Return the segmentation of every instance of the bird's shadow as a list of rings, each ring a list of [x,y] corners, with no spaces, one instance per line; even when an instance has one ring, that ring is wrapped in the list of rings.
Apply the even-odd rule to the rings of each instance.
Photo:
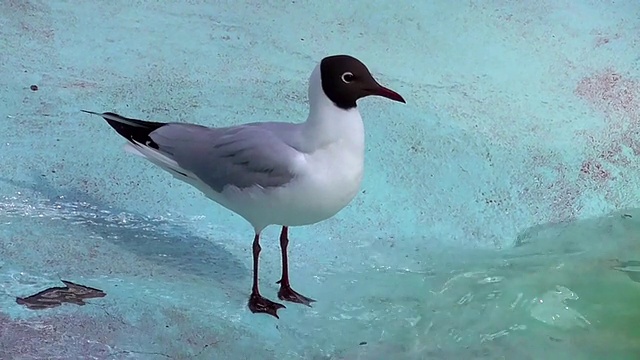
[[[0,177],[0,181],[19,188],[32,190],[42,195],[50,208],[56,209],[55,217],[68,222],[70,226],[86,226],[91,231],[100,236],[104,241],[108,241],[145,260],[160,266],[221,282],[230,282],[248,277],[248,268],[235,256],[222,246],[205,238],[194,235],[185,227],[176,222],[162,219],[152,219],[140,214],[129,212],[110,206],[99,199],[77,189],[63,190],[55,186],[45,177],[34,173],[32,182],[17,181]]]

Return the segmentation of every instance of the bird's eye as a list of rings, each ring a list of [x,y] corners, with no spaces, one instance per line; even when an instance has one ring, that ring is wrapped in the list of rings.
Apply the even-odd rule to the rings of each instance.
[[[350,72],[345,72],[341,77],[343,82],[348,83],[352,82],[355,78],[355,76]]]

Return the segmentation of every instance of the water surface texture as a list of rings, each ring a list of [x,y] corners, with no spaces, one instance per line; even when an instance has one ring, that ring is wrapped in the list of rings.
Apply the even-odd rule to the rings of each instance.
[[[53,1],[1,0],[0,13],[0,359],[542,359],[636,359],[640,357],[640,190],[640,4],[637,0],[479,1],[298,0],[294,1]],[[344,52],[362,59],[381,82],[404,95],[407,106],[369,97],[359,104],[367,130],[366,174],[361,192],[351,205],[328,222],[291,230],[290,261],[293,288],[319,301],[311,308],[289,303],[279,319],[249,313],[246,303],[251,283],[251,228],[246,222],[145,161],[122,152],[123,140],[101,119],[80,112],[80,108],[160,121],[183,121],[219,126],[266,120],[302,121],[306,117],[307,76],[323,56]],[[15,301],[61,284],[60,279],[102,290],[107,296],[41,310],[28,309]],[[261,285],[264,295],[274,300],[280,273],[278,229],[272,226],[262,236]]]

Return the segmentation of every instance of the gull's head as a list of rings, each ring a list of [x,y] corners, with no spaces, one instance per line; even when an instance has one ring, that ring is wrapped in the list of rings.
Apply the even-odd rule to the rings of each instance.
[[[396,92],[379,84],[373,77],[368,69],[360,60],[348,55],[336,55],[323,58],[319,65],[322,90],[327,97],[337,106],[343,109],[348,109],[355,108],[357,100],[367,96],[374,95],[385,97],[395,101],[405,103],[403,97]]]

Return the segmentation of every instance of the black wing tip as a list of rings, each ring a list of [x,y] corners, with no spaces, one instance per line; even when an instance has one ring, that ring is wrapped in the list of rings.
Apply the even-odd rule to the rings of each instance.
[[[145,121],[137,119],[127,118],[112,112],[106,112],[100,113],[88,110],[81,109],[82,112],[94,115],[100,116],[120,135],[131,142],[137,142],[153,148],[158,149],[158,145],[154,143],[150,137],[150,133],[167,124],[165,123]]]
[[[87,110],[82,109],[79,111],[90,114],[104,117],[107,116],[112,116],[124,118],[124,117],[116,113],[112,112],[101,112],[103,113]]]
[[[100,113],[88,110],[81,109],[81,113],[82,112],[94,115],[102,116],[103,114],[104,113]]]

